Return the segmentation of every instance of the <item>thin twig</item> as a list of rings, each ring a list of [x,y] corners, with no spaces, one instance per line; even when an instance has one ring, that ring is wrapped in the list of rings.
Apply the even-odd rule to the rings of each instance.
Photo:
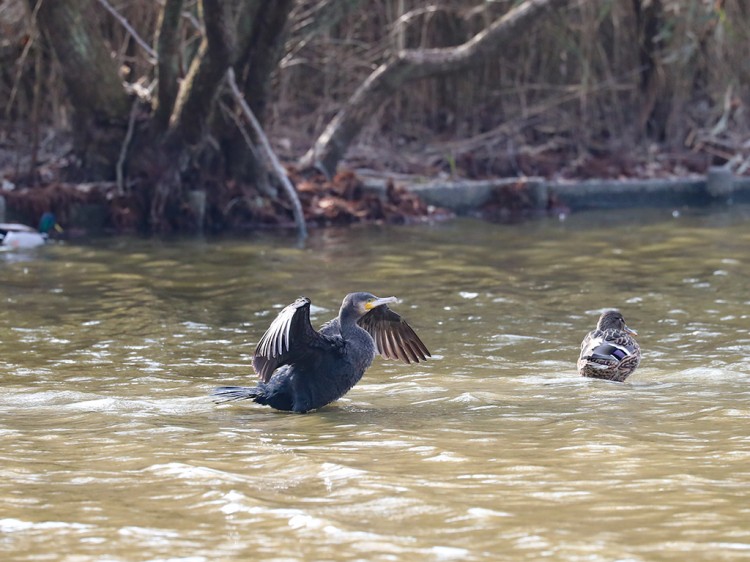
[[[303,240],[307,238],[307,231],[304,216],[299,198],[295,189],[288,177],[283,167],[274,152],[260,124],[242,95],[237,85],[233,69],[230,67],[226,73],[226,77],[235,100],[238,104],[260,142],[260,147],[285,190],[292,204],[292,210],[298,230],[299,239]]]
[[[128,127],[125,137],[122,144],[116,167],[116,175],[117,191],[120,196],[125,195],[124,178],[124,167],[131,140],[133,136],[136,115],[138,110],[138,106],[140,101],[138,97],[135,97],[129,116]]]
[[[260,159],[261,157],[258,153],[255,146],[247,130],[237,115],[226,105],[220,101],[219,103],[222,110],[226,116],[230,118],[238,129],[241,135],[245,141],[250,151],[256,159]]]
[[[245,126],[236,112],[223,102],[219,100],[219,106],[224,114],[233,122],[239,131],[255,160],[263,165],[265,174],[272,166],[263,155],[258,152],[257,148]],[[271,187],[268,180],[266,176],[261,178],[256,177],[258,190],[269,197],[276,198],[275,189]]]
[[[39,0],[32,11],[31,18],[31,29],[28,40],[25,45],[20,57],[16,63],[17,69],[12,89],[6,107],[6,119],[10,116],[18,90],[26,59],[31,48],[36,43],[37,35],[36,19],[39,10],[44,2],[44,0]]]
[[[29,166],[29,174],[33,186],[37,184],[38,175],[36,172],[38,162],[39,148],[40,110],[42,98],[41,91],[41,82],[43,58],[41,49],[36,49],[35,54],[35,78],[33,90],[33,98],[31,111],[32,143],[31,156]]]
[[[139,36],[135,30],[129,23],[125,17],[118,12],[105,0],[99,0],[99,3],[109,12],[114,16],[133,38],[146,52],[153,61],[157,60],[157,54],[149,44]]]
[[[744,175],[747,170],[750,169],[750,157],[748,157],[738,166],[735,172],[736,175],[741,176],[739,175]]]

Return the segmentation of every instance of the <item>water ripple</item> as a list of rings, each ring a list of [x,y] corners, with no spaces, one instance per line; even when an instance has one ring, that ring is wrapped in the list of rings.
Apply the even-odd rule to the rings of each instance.
[[[750,277],[745,215],[693,215],[686,211],[676,220],[604,221],[588,216],[511,227],[464,221],[427,228],[365,229],[315,235],[307,249],[290,249],[279,239],[192,241],[116,240],[47,248],[41,259],[3,260],[3,352],[0,394],[0,528],[9,558],[83,560],[178,560],[602,560],[744,560],[750,548],[748,483],[750,479],[749,390],[750,315],[744,280]],[[365,378],[343,399],[309,416],[288,415],[249,403],[217,407],[207,395],[216,384],[251,384],[253,347],[275,313],[301,293],[314,298],[313,323],[320,324],[335,313],[344,294],[356,288],[401,297],[398,307],[434,353],[431,361],[409,366],[377,359]],[[640,334],[643,365],[625,384],[579,378],[574,367],[581,339],[606,306],[619,306]]]

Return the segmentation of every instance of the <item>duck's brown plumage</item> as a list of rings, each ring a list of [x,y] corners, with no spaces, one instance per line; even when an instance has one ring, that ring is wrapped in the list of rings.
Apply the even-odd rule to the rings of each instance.
[[[641,351],[639,345],[634,337],[637,333],[626,325],[622,315],[618,310],[605,310],[598,320],[597,327],[586,335],[581,345],[581,350],[577,364],[578,370],[582,376],[622,382],[638,367],[641,359]]]

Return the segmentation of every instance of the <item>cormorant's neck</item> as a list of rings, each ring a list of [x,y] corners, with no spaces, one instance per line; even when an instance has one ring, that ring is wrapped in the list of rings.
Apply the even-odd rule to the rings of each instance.
[[[359,318],[359,314],[355,311],[350,308],[344,309],[342,308],[339,312],[339,318],[340,328],[342,333],[349,331],[357,327],[357,321]]]

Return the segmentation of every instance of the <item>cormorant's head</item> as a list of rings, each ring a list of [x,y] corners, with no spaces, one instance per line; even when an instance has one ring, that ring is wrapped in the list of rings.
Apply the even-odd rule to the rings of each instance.
[[[626,325],[624,318],[618,310],[611,309],[609,310],[605,310],[601,315],[598,321],[597,328],[602,331],[609,330],[616,330],[623,331],[634,336],[637,336],[637,332]]]
[[[370,293],[365,292],[349,293],[344,299],[342,303],[341,310],[342,314],[353,314],[358,318],[364,315],[371,310],[377,307],[385,304],[397,302],[397,298],[393,297],[379,298]]]

